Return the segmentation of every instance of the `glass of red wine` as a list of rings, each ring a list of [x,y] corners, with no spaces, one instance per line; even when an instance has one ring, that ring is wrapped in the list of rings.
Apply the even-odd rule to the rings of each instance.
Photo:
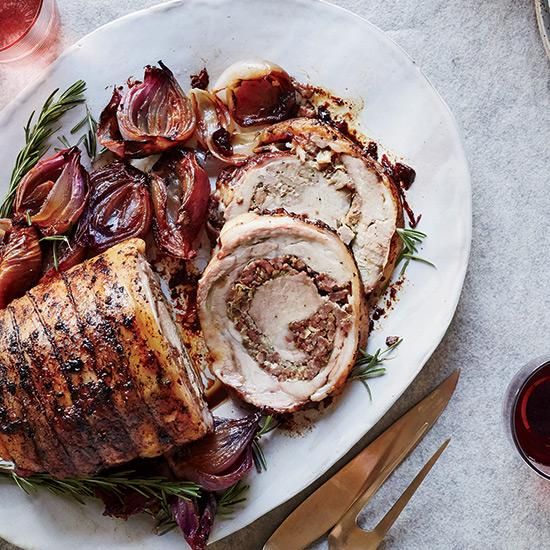
[[[525,462],[540,475],[546,479],[550,480],[550,356],[545,356],[530,362],[519,371],[509,385],[504,403],[504,419],[509,437]]]
[[[58,23],[58,15],[55,0],[0,0],[0,63],[5,63],[18,61],[31,55],[38,55],[47,50],[54,41]]]

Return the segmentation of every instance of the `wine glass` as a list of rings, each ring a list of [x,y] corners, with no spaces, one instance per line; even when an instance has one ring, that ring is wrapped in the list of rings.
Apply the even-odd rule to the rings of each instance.
[[[32,55],[40,55],[50,48],[56,37],[58,25],[58,14],[55,0],[3,0],[0,4],[0,63],[9,63],[19,61]]]
[[[540,357],[529,362],[519,370],[510,383],[506,392],[503,409],[503,418],[506,432],[511,443],[526,463],[543,478],[550,480],[550,355]]]

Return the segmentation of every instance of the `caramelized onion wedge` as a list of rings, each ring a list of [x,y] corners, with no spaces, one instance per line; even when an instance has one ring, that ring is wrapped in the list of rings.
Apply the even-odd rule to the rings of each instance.
[[[230,116],[226,105],[213,93],[199,89],[192,89],[190,94],[197,121],[196,132],[197,141],[216,158],[228,164],[237,165],[244,163],[254,151],[256,145],[255,132],[243,132],[237,129]]]
[[[42,256],[37,229],[31,226],[15,226],[10,232],[5,234],[3,243],[0,249],[0,309],[4,309],[13,299],[22,295],[36,283],[41,273]],[[6,227],[5,220],[1,220],[0,226]]]
[[[39,161],[34,168],[30,170],[18,186],[15,202],[15,215],[22,219],[28,216],[31,222],[38,227],[44,235],[55,235],[64,233],[69,230],[78,219],[85,207],[88,194],[88,174],[80,163],[80,150],[76,147],[60,151],[51,157]]]
[[[143,82],[130,80],[126,87],[115,88],[109,103],[100,116],[98,135],[100,142],[119,157],[140,158],[164,151],[181,144],[192,135],[195,127],[195,115],[191,102],[182,90],[171,71],[160,61],[160,67],[146,66]]]
[[[181,479],[187,479],[198,483],[207,490],[218,491],[226,489],[244,477],[253,465],[251,446],[258,428],[261,414],[255,413],[239,419],[227,419],[215,418],[214,431],[198,441],[179,448],[169,454],[167,459],[174,474]]]
[[[0,243],[4,243],[6,241],[9,234],[12,230],[12,220],[8,218],[1,218],[0,221]]]
[[[154,215],[154,230],[156,241],[160,249],[174,256],[186,259],[194,257],[196,253],[193,247],[193,243],[206,219],[210,192],[210,185],[207,173],[198,163],[195,154],[189,151],[180,150],[168,153],[161,157],[154,166],[151,172],[151,190]]]
[[[232,117],[241,127],[248,127],[263,124],[270,124],[290,118],[296,113],[297,105],[296,92],[293,84],[289,76],[279,65],[266,61],[253,60],[236,62],[225,70],[214,85],[214,91],[227,106]]]
[[[200,500],[192,499],[173,498],[170,504],[172,513],[174,520],[183,533],[185,539],[191,550],[206,550],[208,541],[213,525],[218,505],[214,494],[207,492],[201,496]]]
[[[98,253],[120,242],[133,237],[144,237],[150,229],[152,216],[152,206],[147,181],[147,177],[143,172],[124,162],[116,161],[111,163],[102,169],[92,173],[90,179],[91,191],[88,205],[78,227],[76,235],[76,245],[84,247],[89,246]]]
[[[231,387],[247,402],[257,407],[280,413],[293,412],[312,402],[319,402],[342,388],[354,364],[358,347],[364,345],[368,328],[363,290],[355,261],[348,249],[335,233],[319,222],[311,224],[293,216],[246,213],[227,221],[220,234],[218,249],[205,270],[199,283],[197,298],[204,339],[211,354],[211,371],[226,385]]]

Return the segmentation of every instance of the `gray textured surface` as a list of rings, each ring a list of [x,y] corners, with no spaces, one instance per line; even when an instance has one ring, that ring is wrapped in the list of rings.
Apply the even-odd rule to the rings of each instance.
[[[550,327],[550,287],[545,279],[548,272],[546,252],[550,248],[548,181],[550,165],[550,69],[537,30],[532,0],[436,0],[389,2],[381,0],[336,0],[340,4],[371,20],[402,46],[421,67],[450,106],[462,128],[473,177],[474,209],[474,233],[470,267],[457,313],[448,334],[417,380],[374,430],[353,452],[357,451],[428,391],[439,380],[457,366],[463,368],[459,389],[448,410],[417,451],[383,489],[371,508],[381,511],[397,496],[434,449],[448,436],[453,436],[452,444],[398,521],[385,545],[385,549],[515,549],[550,548],[550,484],[534,476],[509,449],[501,427],[500,408],[505,387],[515,370],[532,357],[548,351]],[[130,11],[158,3],[154,0],[96,0],[92,1],[58,0],[62,19],[62,44],[66,46],[96,27]],[[278,524],[305,495],[307,491],[235,535],[213,546],[213,550],[258,549]],[[18,91],[29,76],[22,71],[0,68],[0,108]]]

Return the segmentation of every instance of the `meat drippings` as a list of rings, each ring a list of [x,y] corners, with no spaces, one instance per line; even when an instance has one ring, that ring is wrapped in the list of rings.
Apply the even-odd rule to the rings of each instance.
[[[327,275],[313,271],[299,258],[292,256],[283,256],[271,259],[260,259],[248,263],[233,284],[228,296],[227,307],[228,316],[241,336],[243,346],[261,367],[279,380],[311,380],[327,365],[334,347],[334,340],[337,330],[347,330],[350,315],[345,311],[350,289],[349,285],[342,287]]]

